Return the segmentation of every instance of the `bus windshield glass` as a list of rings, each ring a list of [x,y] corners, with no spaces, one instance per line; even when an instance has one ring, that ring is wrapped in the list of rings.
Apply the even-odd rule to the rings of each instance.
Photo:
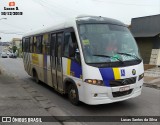
[[[80,24],[79,27],[79,33],[83,51],[84,56],[86,63],[97,63],[116,62],[122,62],[127,61],[140,60],[140,57],[138,52],[138,48],[136,43],[133,37],[127,27],[117,25],[107,24]]]

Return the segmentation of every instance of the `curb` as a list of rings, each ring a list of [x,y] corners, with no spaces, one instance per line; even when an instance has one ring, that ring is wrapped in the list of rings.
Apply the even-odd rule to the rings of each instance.
[[[153,84],[145,83],[143,84],[146,88],[147,87],[158,89],[160,90],[160,86],[156,85],[158,84]]]

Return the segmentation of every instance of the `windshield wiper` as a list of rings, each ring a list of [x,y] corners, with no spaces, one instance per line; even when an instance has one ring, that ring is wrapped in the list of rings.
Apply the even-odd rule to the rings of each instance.
[[[126,55],[132,57],[133,57],[138,60],[141,61],[140,57],[139,59],[136,55],[134,55],[127,53],[123,53],[117,52],[117,54]]]
[[[118,60],[119,62],[123,63],[123,61],[118,58],[113,56],[103,55],[91,55],[94,56],[105,57],[110,58],[114,58]]]

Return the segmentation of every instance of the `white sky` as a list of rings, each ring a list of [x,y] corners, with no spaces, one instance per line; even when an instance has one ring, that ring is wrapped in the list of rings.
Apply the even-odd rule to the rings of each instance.
[[[118,19],[126,24],[130,24],[131,22],[131,18],[140,17],[144,16],[160,14],[160,0],[0,0],[0,18],[7,18],[7,20],[0,20],[0,37],[3,39],[0,41],[11,41],[13,37],[20,37],[23,35],[9,34],[5,34],[8,33],[17,33],[24,34],[28,32],[43,28],[43,27],[47,27],[50,25],[54,25],[66,19],[75,15],[82,14],[86,14],[102,16]],[[3,16],[2,17],[1,12],[4,12],[4,7],[9,7],[8,3],[12,1],[14,1],[19,8],[19,12],[20,11],[24,12],[22,16]]]

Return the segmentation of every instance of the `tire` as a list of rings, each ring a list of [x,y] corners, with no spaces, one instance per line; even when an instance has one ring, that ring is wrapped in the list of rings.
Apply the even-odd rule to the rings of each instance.
[[[36,71],[33,71],[33,77],[35,81],[35,82],[39,84],[40,82],[40,80],[39,79]]]
[[[70,102],[74,105],[79,105],[79,96],[77,88],[75,84],[70,84],[68,88],[68,97]]]

